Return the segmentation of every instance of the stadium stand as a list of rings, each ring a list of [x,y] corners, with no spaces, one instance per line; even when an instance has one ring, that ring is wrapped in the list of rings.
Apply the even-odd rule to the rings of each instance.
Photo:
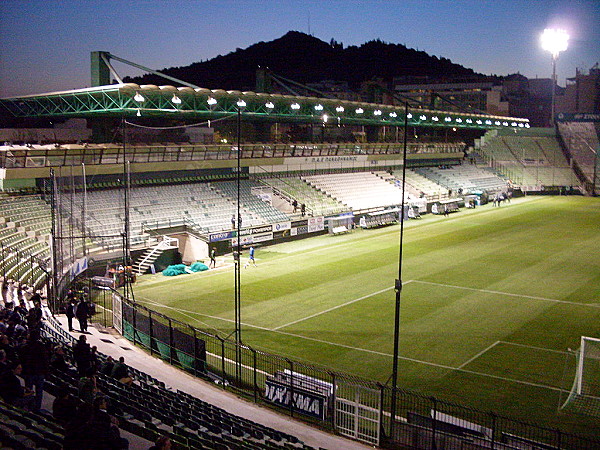
[[[489,161],[491,165],[509,179],[514,185],[518,185],[529,191],[538,191],[547,186],[575,186],[579,184],[576,177],[555,136],[551,135],[525,136],[489,131],[482,139],[482,145],[476,150]]]
[[[492,193],[506,189],[506,181],[488,170],[474,165],[467,164],[463,165],[441,167],[427,167],[414,169],[416,173],[433,181],[451,191],[467,193],[477,191],[486,191]]]
[[[265,178],[260,181],[271,187],[283,197],[288,199],[290,205],[295,199],[298,205],[304,203],[308,212],[315,216],[324,216],[333,215],[343,211],[347,208],[342,203],[320,191],[300,178],[293,176],[294,177]]]
[[[356,172],[349,173],[314,175],[306,176],[302,177],[303,180],[326,194],[331,196],[355,211],[365,210],[398,205],[402,203],[402,192],[400,188],[389,183],[380,177],[370,172]]]
[[[414,196],[420,198],[424,196],[429,201],[444,200],[448,198],[448,189],[420,174],[416,170],[410,169],[406,169],[406,179],[407,191]],[[396,179],[401,180],[402,178],[402,171],[397,170],[392,173]]]
[[[13,279],[20,284],[26,285],[35,290],[40,289],[46,282],[46,272],[40,268],[39,263],[48,263],[50,255],[47,243],[50,230],[50,210],[48,206],[40,197],[31,195],[23,196],[0,196],[0,245],[2,249],[2,261],[0,261],[0,269],[5,279]]]
[[[596,152],[600,145],[599,141],[598,132],[595,123],[581,122],[559,122],[558,125],[559,132],[571,156],[586,177],[588,181],[592,181],[594,170],[594,166],[596,163]]]
[[[240,180],[240,200],[243,207],[260,218],[266,223],[273,223],[286,221],[290,220],[288,216],[261,199],[253,193],[253,189],[261,190],[262,186],[260,183],[250,180]],[[233,200],[237,195],[237,183],[232,181],[223,181],[211,184],[217,191],[221,192],[227,197]],[[255,223],[258,225],[261,223]]]
[[[89,399],[107,398],[108,402],[107,414],[116,417],[121,428],[153,443],[160,435],[169,437],[175,449],[200,448],[224,450],[231,449],[313,449],[294,435],[226,411],[183,390],[173,388],[142,370],[130,366],[126,369],[135,381],[129,385],[119,381],[116,370],[104,370],[110,357],[98,351],[90,360],[90,369],[81,375],[76,368],[78,357],[75,348],[75,340],[50,313],[46,308],[40,312],[46,320],[35,322],[28,320],[35,308],[26,301],[26,308],[21,310],[28,318],[19,320],[20,328],[3,329],[3,347],[0,370],[0,446],[4,448],[33,449],[122,448],[107,444],[108,437],[98,432],[97,414],[87,404],[87,393],[93,394]],[[9,394],[7,380],[13,376],[14,367],[28,364],[27,345],[19,344],[25,336],[35,336],[26,342],[39,342],[46,355],[43,359],[46,372],[44,388],[46,399],[42,406],[52,404],[48,409],[34,407],[30,402],[16,402]],[[53,416],[48,410],[54,408],[53,401],[61,390],[71,394],[70,411],[62,422],[58,415]],[[0,305],[0,324],[15,320],[16,308]],[[91,343],[100,343],[101,334],[94,330],[97,340],[91,339]],[[349,448],[361,448],[360,444],[348,443]],[[43,358],[37,351],[36,358]],[[27,389],[21,392],[27,397]],[[114,347],[121,350],[125,347]]]

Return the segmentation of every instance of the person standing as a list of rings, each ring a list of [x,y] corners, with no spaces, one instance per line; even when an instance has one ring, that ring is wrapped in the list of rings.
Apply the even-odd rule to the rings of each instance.
[[[214,269],[216,266],[216,250],[214,247],[211,250],[210,255],[210,259],[209,268],[211,265]]]
[[[251,262],[256,268],[255,258],[254,255],[255,254],[255,250],[253,246],[251,246],[249,250],[249,258],[247,262],[244,266],[245,269]]]
[[[80,376],[84,376],[88,373],[91,366],[91,349],[88,343],[85,335],[81,335],[78,340],[73,346],[73,356]]]
[[[67,318],[68,326],[69,331],[73,331],[73,319],[75,316],[75,307],[74,300],[70,297],[66,306],[65,313]]]
[[[89,307],[85,299],[83,297],[78,304],[75,313],[78,321],[80,325],[80,329],[82,333],[86,333],[88,325],[87,323],[89,312]]]
[[[38,339],[39,333],[31,333],[26,344],[21,349],[20,353],[23,370],[22,374],[25,381],[25,387],[30,391],[35,390],[35,395],[32,407],[33,411],[39,411],[42,405],[43,393],[45,378],[49,372],[50,354],[47,346]]]

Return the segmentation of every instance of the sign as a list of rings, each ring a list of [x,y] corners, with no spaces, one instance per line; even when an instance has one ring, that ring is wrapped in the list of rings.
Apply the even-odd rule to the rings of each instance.
[[[260,234],[273,231],[273,229],[272,225],[266,225],[262,226],[258,226],[258,227],[242,229],[240,232],[240,235],[243,236],[258,234]]]
[[[228,232],[214,233],[210,234],[209,237],[209,241],[212,242],[216,242],[218,241],[231,239],[235,235],[235,231],[226,231]]]
[[[268,378],[265,383],[266,384],[265,393],[265,399],[270,402],[286,408],[290,408],[290,402],[293,411],[301,413],[321,420],[325,420],[326,406],[326,397],[303,389],[294,387],[293,392],[288,385]]]
[[[281,223],[277,223],[273,225],[273,231],[278,231],[287,230],[291,229],[291,222],[285,222]]]
[[[273,233],[272,232],[268,233],[251,235],[241,236],[241,240],[240,242],[242,246],[257,243],[273,240]],[[232,247],[238,246],[238,240],[234,237],[232,240]]]
[[[559,113],[556,117],[558,121],[573,122],[571,121],[580,122],[600,122],[600,114],[586,113]]]
[[[313,217],[308,219],[308,232],[310,233],[324,230],[324,217],[320,216],[321,217]]]

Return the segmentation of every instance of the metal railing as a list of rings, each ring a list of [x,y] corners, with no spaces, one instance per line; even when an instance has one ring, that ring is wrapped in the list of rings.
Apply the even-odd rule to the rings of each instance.
[[[112,297],[118,295],[122,309],[123,335],[152,354],[197,376],[207,378],[247,396],[257,402],[266,403],[338,433],[370,444],[393,448],[498,449],[589,449],[600,448],[600,441],[587,438],[445,401],[402,389],[396,389],[396,418],[390,417],[392,390],[390,386],[314,365],[298,362],[285,357],[267,353],[242,344],[237,347],[234,341],[179,321],[123,298],[117,290],[93,290],[93,299],[102,313],[96,318],[105,326],[113,326]]]
[[[237,146],[218,144],[211,145],[199,144],[175,144],[166,144],[130,145],[124,148],[119,144],[107,144],[40,146],[0,146],[0,168],[31,168],[113,164],[123,164],[125,160],[134,163],[147,163],[214,160],[232,160],[238,158]],[[260,144],[244,144],[241,156],[244,159],[267,158],[338,156],[343,156],[399,154],[403,147],[403,142],[393,143],[316,143]],[[464,143],[454,144],[408,143],[409,153],[461,153],[464,149]]]

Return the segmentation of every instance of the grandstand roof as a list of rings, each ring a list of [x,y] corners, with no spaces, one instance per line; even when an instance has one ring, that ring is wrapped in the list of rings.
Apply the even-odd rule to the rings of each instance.
[[[138,115],[146,117],[158,117],[178,119],[216,119],[238,114],[238,109],[246,121],[315,123],[320,124],[325,122],[352,125],[403,126],[405,122],[405,107],[334,99],[234,91],[214,90],[199,88],[149,85],[139,85],[131,83],[123,83],[89,88],[0,99],[0,104],[16,117],[129,117]],[[426,126],[483,129],[506,128],[529,128],[528,119],[468,113],[460,113],[422,109],[408,108],[407,121],[410,126]]]

